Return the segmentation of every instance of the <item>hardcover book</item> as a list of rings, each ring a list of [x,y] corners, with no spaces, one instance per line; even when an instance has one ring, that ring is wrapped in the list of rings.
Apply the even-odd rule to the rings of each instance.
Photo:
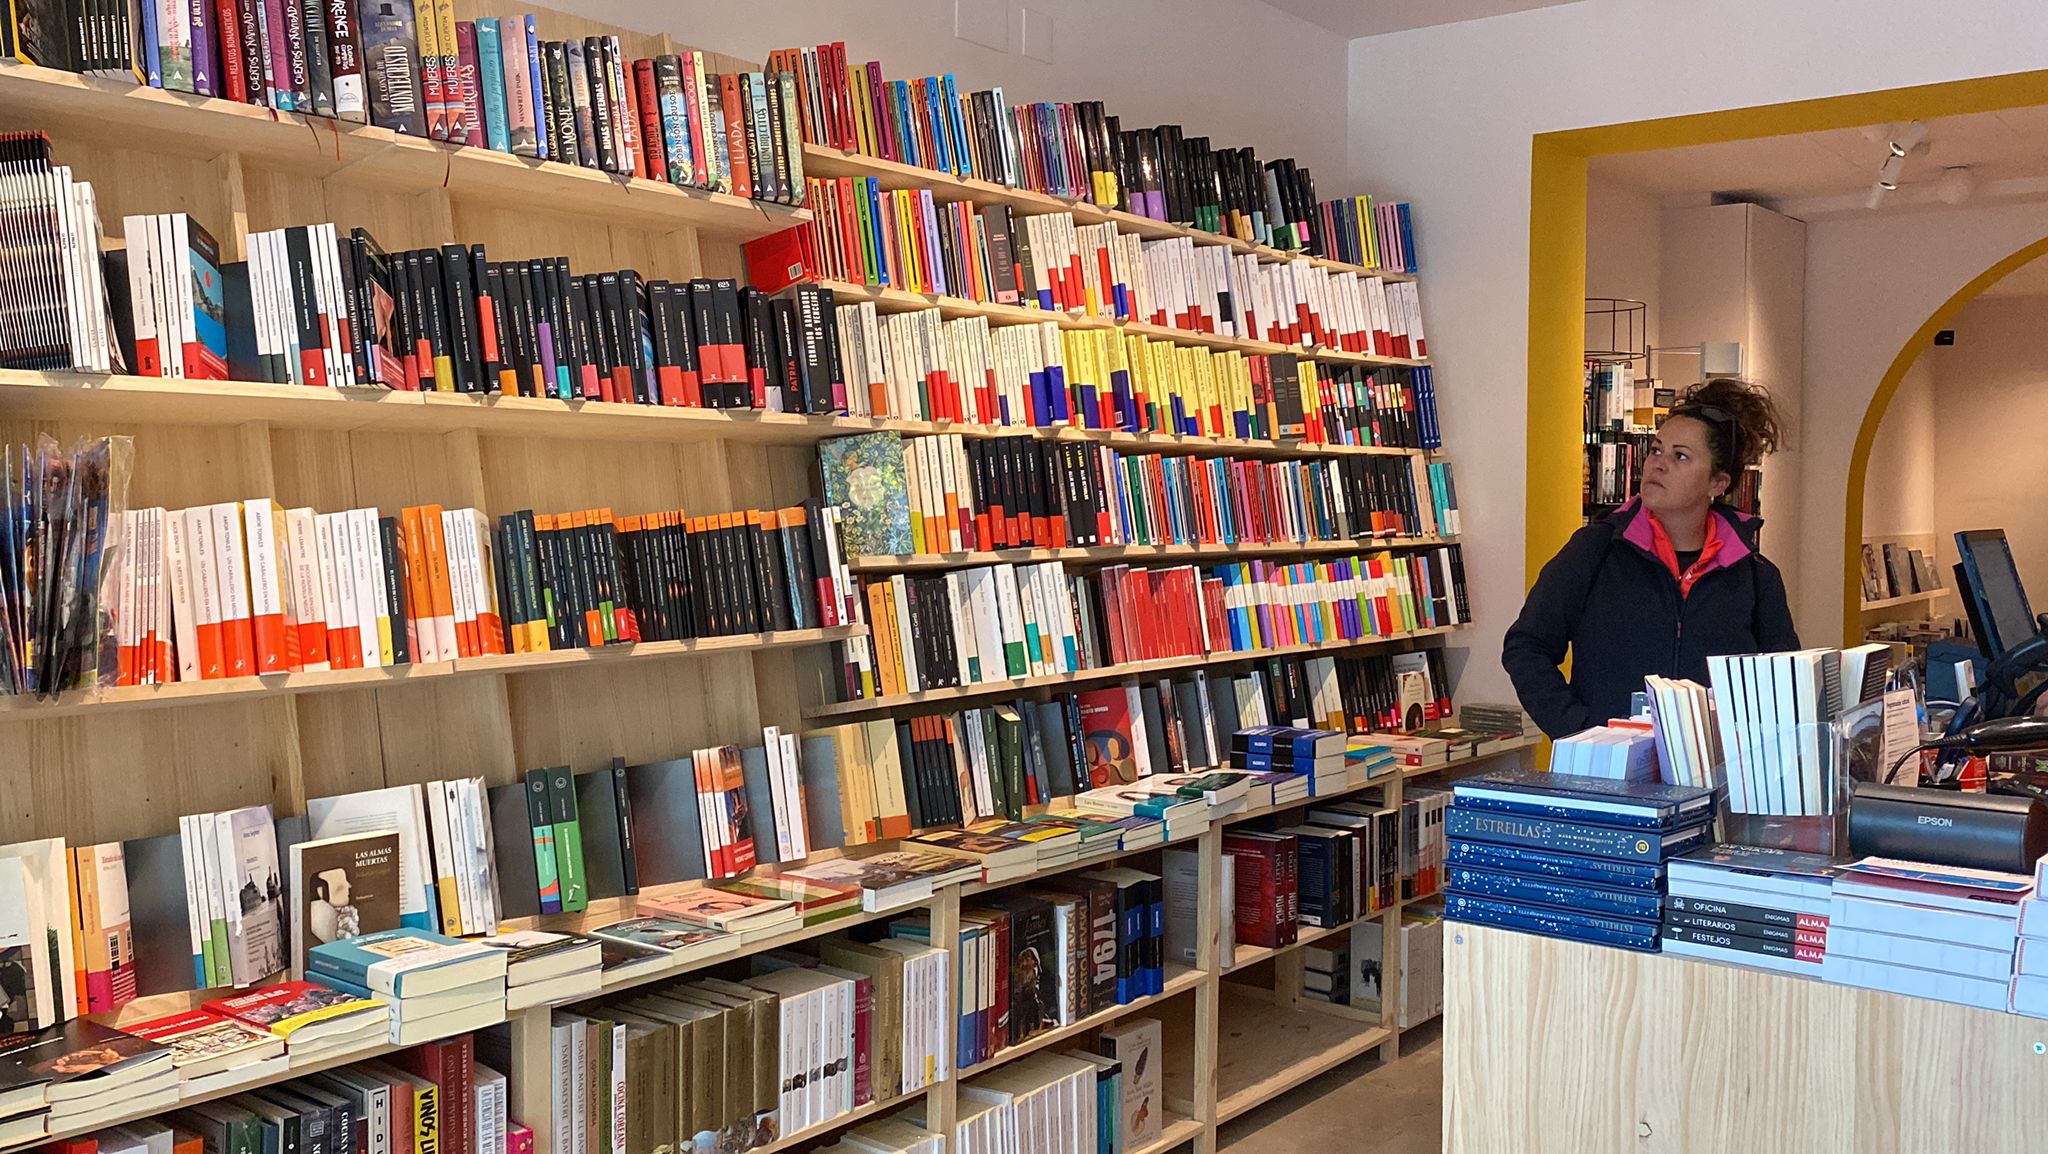
[[[846,546],[853,556],[898,556],[913,553],[910,506],[904,471],[903,439],[896,433],[882,432],[826,440],[819,446],[827,502],[845,509],[844,531]]]
[[[281,983],[248,993],[203,1003],[202,1009],[263,1029],[291,1041],[297,1035],[307,1042],[335,1034],[349,1034],[389,1019],[389,1008],[385,1002],[364,999],[307,980]]]
[[[1135,741],[1128,694],[1122,685],[1085,691],[1077,695],[1081,725],[1085,774],[1091,789],[1134,782],[1138,776]]]
[[[308,953],[312,948],[365,934],[400,928],[399,838],[395,832],[383,831],[298,843],[289,849],[291,892],[294,896],[291,931],[293,977],[304,978]]]

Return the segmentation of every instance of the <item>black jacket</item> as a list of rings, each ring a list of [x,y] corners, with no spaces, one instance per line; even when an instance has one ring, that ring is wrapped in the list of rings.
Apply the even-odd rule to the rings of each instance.
[[[1708,681],[1707,657],[1799,649],[1782,577],[1775,565],[1754,550],[1759,520],[1717,505],[1714,511],[1736,535],[1683,598],[1678,581],[1651,550],[1648,516],[1634,502],[1578,531],[1540,573],[1504,643],[1503,662],[1525,710],[1554,739],[1628,714],[1631,693],[1641,691],[1646,674]],[[1569,683],[1559,669],[1570,647],[1573,670]]]

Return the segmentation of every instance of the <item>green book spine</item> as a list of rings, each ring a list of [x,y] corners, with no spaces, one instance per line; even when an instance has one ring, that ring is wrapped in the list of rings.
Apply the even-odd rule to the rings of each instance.
[[[539,907],[542,913],[562,913],[562,892],[557,866],[553,812],[548,785],[548,770],[534,769],[526,774],[526,793],[535,865]]]
[[[570,767],[562,766],[548,770],[548,793],[554,819],[554,838],[563,912],[580,912],[587,908],[588,890],[583,858],[582,839],[573,779]]]

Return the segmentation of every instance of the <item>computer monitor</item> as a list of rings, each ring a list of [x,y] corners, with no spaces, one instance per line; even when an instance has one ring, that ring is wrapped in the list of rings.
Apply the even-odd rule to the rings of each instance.
[[[1986,655],[1994,660],[2036,636],[2038,628],[2003,530],[1962,531],[1955,534],[1971,612],[1970,616]]]

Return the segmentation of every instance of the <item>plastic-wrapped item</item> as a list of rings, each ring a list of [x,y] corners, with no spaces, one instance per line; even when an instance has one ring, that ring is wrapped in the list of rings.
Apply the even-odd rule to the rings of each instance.
[[[0,464],[4,464],[4,525],[0,525],[0,632],[6,642],[0,657],[0,693],[53,696],[68,689],[113,684],[118,656],[103,590],[117,553],[132,461],[133,442],[124,436],[83,439],[65,450],[45,434],[34,445],[0,448]]]

